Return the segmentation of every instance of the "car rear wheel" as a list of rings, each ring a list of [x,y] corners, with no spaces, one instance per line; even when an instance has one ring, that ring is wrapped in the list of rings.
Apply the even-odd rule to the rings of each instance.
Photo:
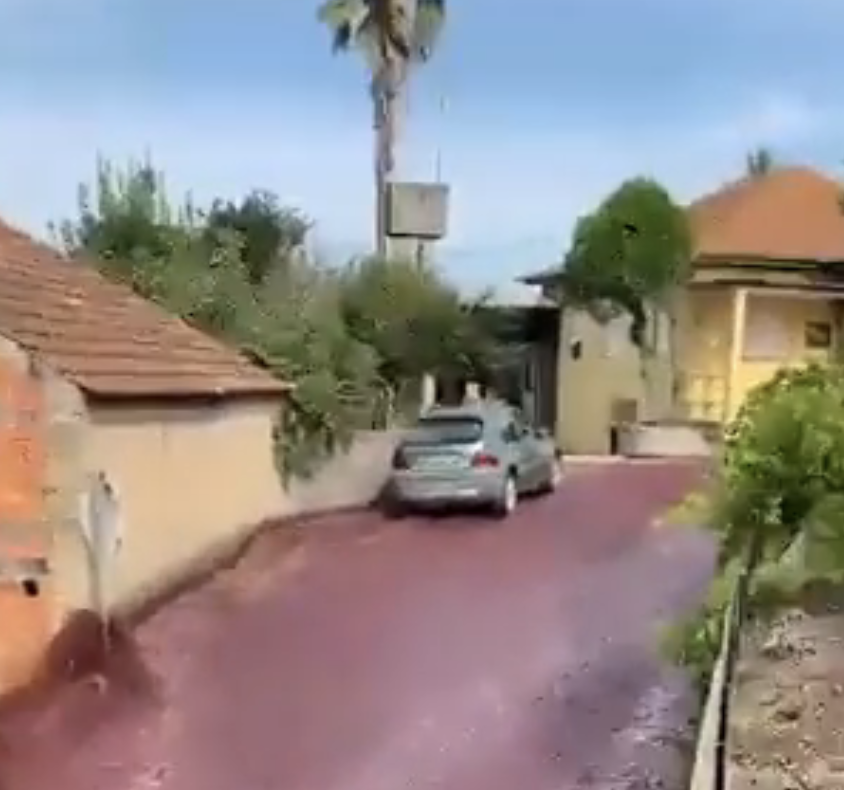
[[[516,508],[518,501],[518,493],[516,479],[514,474],[510,473],[506,476],[498,501],[495,504],[495,515],[501,518],[505,518],[511,514]]]
[[[554,492],[559,486],[562,480],[562,473],[560,465],[558,461],[553,461],[549,466],[548,476],[542,488],[542,493],[550,494]]]

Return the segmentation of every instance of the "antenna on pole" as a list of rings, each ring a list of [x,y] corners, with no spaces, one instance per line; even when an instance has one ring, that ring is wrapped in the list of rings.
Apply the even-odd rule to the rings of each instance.
[[[435,183],[442,183],[442,144],[440,140],[437,145],[435,155]],[[441,120],[445,116],[448,106],[446,96],[442,95],[439,102],[439,110]]]

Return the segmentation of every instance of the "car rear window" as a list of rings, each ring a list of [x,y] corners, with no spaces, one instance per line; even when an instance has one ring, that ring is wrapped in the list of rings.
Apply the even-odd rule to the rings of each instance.
[[[465,417],[433,417],[420,420],[407,439],[408,444],[467,444],[477,442],[481,438],[483,430],[483,423],[479,418]]]

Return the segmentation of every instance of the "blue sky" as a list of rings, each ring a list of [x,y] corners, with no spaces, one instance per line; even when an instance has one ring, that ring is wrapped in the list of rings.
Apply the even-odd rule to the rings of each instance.
[[[451,0],[450,23],[435,60],[413,78],[399,160],[406,177],[432,177],[437,150],[442,154],[443,174],[453,185],[452,235],[438,253],[443,267],[465,287],[496,285],[509,295],[514,277],[559,259],[575,219],[624,178],[642,173],[659,178],[683,201],[740,174],[748,148],[765,144],[783,159],[841,171],[844,160],[844,49],[840,42],[844,9],[839,0],[466,0]],[[266,186],[316,220],[315,243],[331,259],[367,249],[371,235],[371,118],[364,70],[356,59],[331,56],[326,32],[315,23],[316,0],[0,0],[0,214],[35,231],[73,211],[78,183],[91,177],[97,152],[118,160],[150,151],[177,193],[190,189],[199,200]]]

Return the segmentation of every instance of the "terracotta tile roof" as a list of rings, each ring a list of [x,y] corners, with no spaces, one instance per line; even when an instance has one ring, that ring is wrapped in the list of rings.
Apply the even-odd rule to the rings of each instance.
[[[844,211],[841,204],[842,186],[836,180],[808,168],[790,167],[775,169],[762,177],[742,179],[692,203],[689,209],[697,259],[724,259],[735,258],[777,261],[844,262]]]
[[[90,394],[109,397],[275,394],[291,388],[237,353],[137,295],[125,286],[110,282],[86,264],[68,260],[53,249],[0,222],[0,333],[21,345]]]

